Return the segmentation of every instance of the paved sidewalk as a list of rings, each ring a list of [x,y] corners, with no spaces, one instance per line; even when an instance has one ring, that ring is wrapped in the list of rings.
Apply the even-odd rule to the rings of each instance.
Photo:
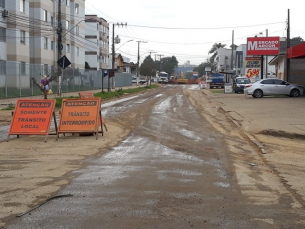
[[[207,95],[213,104],[214,103],[220,107],[235,121],[240,124],[243,129],[248,132],[254,134],[262,132],[278,136],[305,138],[305,120],[304,116],[305,112],[305,95],[297,98],[287,97],[265,97],[258,99],[256,99],[251,96],[246,96],[243,94],[231,94],[213,93],[207,89],[203,89],[203,93]]]

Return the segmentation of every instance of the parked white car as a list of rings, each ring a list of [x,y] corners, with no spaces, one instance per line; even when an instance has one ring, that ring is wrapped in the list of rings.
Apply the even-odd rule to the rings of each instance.
[[[251,84],[247,84],[246,87],[246,92],[244,92],[248,95],[252,95],[255,98],[260,98],[264,96],[271,95],[285,95],[293,97],[297,97],[301,94],[303,94],[303,89],[304,88],[299,85],[293,84],[291,84],[285,81],[278,79],[264,79]]]
[[[133,77],[132,79],[132,83],[136,83],[143,84],[147,82],[147,81],[143,79],[138,79],[138,81],[136,77]]]

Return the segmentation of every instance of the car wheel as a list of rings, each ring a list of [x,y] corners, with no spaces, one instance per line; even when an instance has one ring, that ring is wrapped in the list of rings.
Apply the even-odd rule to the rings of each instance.
[[[253,97],[256,98],[262,98],[263,97],[263,93],[262,90],[255,90],[253,94]]]
[[[299,97],[300,93],[301,92],[297,89],[293,89],[290,93],[290,96],[293,97]]]

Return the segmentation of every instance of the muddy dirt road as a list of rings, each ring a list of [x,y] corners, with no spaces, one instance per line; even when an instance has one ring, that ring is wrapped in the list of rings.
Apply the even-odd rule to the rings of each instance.
[[[15,219],[8,217],[4,228],[163,228],[305,228],[303,201],[282,183],[278,175],[272,172],[253,143],[228,120],[225,114],[213,107],[196,86],[167,85],[161,88],[136,96],[106,104],[103,109],[103,117],[110,122],[109,134],[112,130],[111,127],[117,126],[116,134],[109,137],[105,134],[106,144],[97,143],[90,139],[86,144],[83,137],[69,136],[60,140],[61,144],[66,141],[69,145],[65,149],[55,147],[55,151],[64,155],[69,151],[73,151],[73,144],[80,143],[84,146],[83,150],[92,151],[91,156],[84,152],[83,158],[87,158],[82,168],[70,173],[63,171],[59,190],[56,195],[73,195],[52,200],[22,217]],[[20,147],[25,144],[35,138],[23,138],[11,140]],[[42,201],[33,199],[24,211]],[[40,188],[46,183],[40,182]]]

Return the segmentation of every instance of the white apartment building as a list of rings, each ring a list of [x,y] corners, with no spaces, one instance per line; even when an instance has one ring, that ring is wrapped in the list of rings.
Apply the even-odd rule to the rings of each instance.
[[[89,65],[91,70],[109,69],[109,55],[108,57],[109,49],[109,24],[104,18],[100,18],[96,15],[86,15],[86,30],[85,34],[86,42],[86,52],[85,50],[86,61]]]
[[[233,61],[233,65],[231,70],[232,49],[220,48],[218,48],[217,53],[217,63],[218,61],[217,67],[217,71],[219,71],[230,72],[234,67],[234,61]],[[233,54],[233,60],[236,60],[235,59],[236,52],[234,49]]]
[[[4,85],[15,87],[30,87],[30,76],[36,75],[40,75],[49,73],[52,66],[57,66],[58,54],[57,46],[58,10],[58,1],[52,0],[0,0],[0,82],[0,87]],[[61,22],[63,26],[63,46],[62,55],[66,55],[72,63],[70,67],[83,69],[85,65],[85,0],[63,0],[61,8]],[[6,10],[7,14],[3,14]]]

